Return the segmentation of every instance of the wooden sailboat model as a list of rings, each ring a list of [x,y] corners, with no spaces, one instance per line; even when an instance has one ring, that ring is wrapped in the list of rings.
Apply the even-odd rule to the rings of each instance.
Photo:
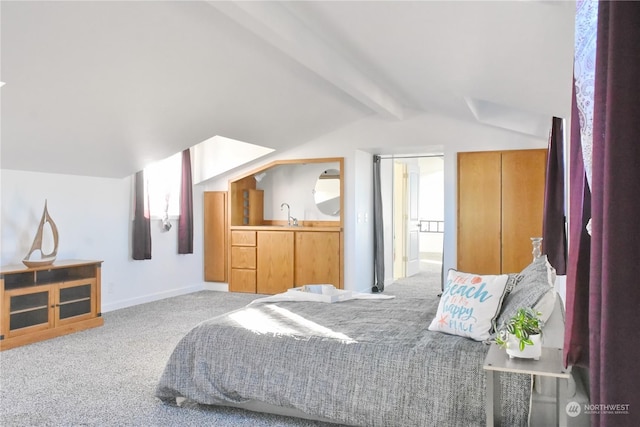
[[[39,226],[29,252],[22,261],[27,267],[35,267],[53,264],[56,258],[58,247],[58,230],[53,220],[48,213],[47,205],[47,201],[45,200],[44,210],[40,221]],[[53,249],[50,253],[46,254],[43,251],[43,239],[44,227],[46,223],[48,223],[53,236]],[[30,259],[32,255],[35,251],[39,251],[41,256],[40,259]]]

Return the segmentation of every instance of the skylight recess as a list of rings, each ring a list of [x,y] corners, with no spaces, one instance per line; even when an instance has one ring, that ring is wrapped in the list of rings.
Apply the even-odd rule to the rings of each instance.
[[[244,142],[220,136],[215,136],[192,147],[193,175],[193,183],[197,184],[222,174],[228,171],[266,155],[274,151],[274,149],[254,144]]]

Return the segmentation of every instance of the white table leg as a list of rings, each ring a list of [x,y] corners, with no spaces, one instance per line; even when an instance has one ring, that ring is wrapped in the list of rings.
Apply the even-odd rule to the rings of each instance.
[[[567,396],[568,381],[569,380],[557,377],[556,380],[556,419],[558,427],[567,427],[567,412],[566,414]]]
[[[486,370],[486,383],[487,387],[486,400],[486,421],[487,427],[500,426],[501,424],[501,399],[500,380],[499,373],[492,370]]]
[[[493,403],[494,383],[493,384],[494,377],[494,372],[491,370],[487,370],[486,373],[486,427],[492,427],[494,424]]]

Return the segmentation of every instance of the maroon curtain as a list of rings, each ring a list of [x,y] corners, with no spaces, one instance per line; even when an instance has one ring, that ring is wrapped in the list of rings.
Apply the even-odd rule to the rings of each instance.
[[[134,197],[135,201],[132,240],[132,259],[139,260],[151,259],[151,243],[150,216],[148,210],[148,202],[146,199],[149,195],[145,192],[144,171],[138,171],[135,176],[135,192]]]
[[[178,254],[193,254],[193,209],[192,178],[190,154],[190,149],[185,149],[182,153],[182,173],[180,199],[180,213],[178,227]]]
[[[566,295],[566,307],[564,349],[565,365],[576,365],[585,367],[588,365],[589,345],[588,313],[589,309],[589,277],[590,249],[591,239],[586,228],[588,221],[591,217],[591,197],[584,166],[582,150],[579,117],[574,83],[573,94],[571,130],[569,157],[569,252],[567,266]]]
[[[544,201],[543,224],[543,247],[549,261],[559,274],[566,275],[566,240],[564,190],[563,119],[553,116],[548,148]]]
[[[600,411],[591,417],[593,426],[636,426],[640,417],[640,384],[638,370],[638,356],[640,352],[638,325],[640,318],[640,175],[640,53],[640,2],[601,1],[599,5],[594,102],[594,125],[592,187],[592,232],[589,307],[590,352],[589,357],[590,387],[590,400],[592,404],[626,404],[630,415],[618,415]]]

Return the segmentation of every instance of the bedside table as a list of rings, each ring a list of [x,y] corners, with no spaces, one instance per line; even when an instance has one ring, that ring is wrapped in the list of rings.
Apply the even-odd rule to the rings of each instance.
[[[486,372],[487,396],[486,408],[487,426],[497,426],[501,424],[501,389],[499,377],[495,372],[502,372],[521,373],[556,378],[556,417],[557,425],[561,427],[567,427],[567,415],[565,410],[568,380],[571,372],[570,368],[564,368],[562,360],[562,349],[542,347],[542,354],[539,360],[514,358],[510,358],[505,350],[492,343],[484,362],[483,368]]]

